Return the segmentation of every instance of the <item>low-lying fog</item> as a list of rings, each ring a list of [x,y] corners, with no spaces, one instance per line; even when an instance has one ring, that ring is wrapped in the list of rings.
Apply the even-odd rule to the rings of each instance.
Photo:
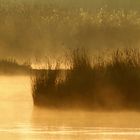
[[[47,58],[51,56],[51,60],[55,58],[60,57],[65,54],[66,51],[72,48],[87,48],[92,55],[95,50],[101,50],[124,47],[133,47],[131,48],[139,47],[140,41],[140,1],[136,0],[119,0],[115,1],[105,0],[98,0],[94,1],[88,0],[85,3],[85,0],[58,0],[53,1],[25,0],[14,1],[8,0],[0,0],[0,59],[14,58],[18,61],[30,62],[29,61],[37,62],[41,59]],[[84,140],[86,139],[91,140],[95,139],[99,140],[114,139],[124,139],[131,140],[140,138],[140,113],[135,111],[107,111],[96,111],[64,110],[50,110],[38,108],[34,106],[32,98],[31,81],[30,77],[26,76],[2,76],[1,74],[0,79],[0,139],[9,140],[47,140],[45,139],[54,140]],[[30,71],[30,67],[26,66]]]
[[[42,109],[34,107],[31,94],[30,77],[18,76],[11,76],[7,77],[2,75],[0,78],[0,108],[1,112],[0,119],[0,136],[6,140],[11,139],[20,139],[24,140],[24,139],[28,140],[37,139],[37,140],[49,138],[54,140],[59,139],[63,140],[64,139],[68,140],[73,139],[91,139],[95,138],[101,140],[118,138],[119,139],[134,139],[140,137],[140,112],[128,112],[130,111],[122,112],[101,112],[103,111],[94,112],[75,110],[52,110]]]

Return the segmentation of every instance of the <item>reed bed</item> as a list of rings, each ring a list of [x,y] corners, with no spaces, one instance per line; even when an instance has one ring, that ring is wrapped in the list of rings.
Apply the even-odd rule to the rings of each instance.
[[[63,70],[58,67],[52,70],[51,68],[45,70],[41,70],[36,73],[32,79],[32,89],[33,97],[35,105],[42,106],[50,108],[71,108],[94,109],[139,109],[140,105],[140,62],[140,53],[138,49],[117,49],[112,52],[109,61],[104,62],[104,57],[102,57],[102,62],[97,60],[95,64],[93,64],[87,52],[76,49],[70,53],[71,57],[69,63],[70,61],[70,68],[66,70]],[[61,76],[64,77],[66,78],[61,78]]]
[[[31,64],[26,62],[22,63],[18,63],[15,59],[11,58],[7,59],[0,59],[0,75],[29,75],[32,69],[30,65]]]

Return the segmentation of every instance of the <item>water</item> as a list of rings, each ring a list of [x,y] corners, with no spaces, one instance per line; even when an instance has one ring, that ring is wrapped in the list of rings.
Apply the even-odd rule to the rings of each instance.
[[[140,113],[136,112],[90,112],[74,111],[46,110],[35,107],[34,108],[31,95],[30,78],[21,76],[15,77],[16,76],[7,77],[1,76],[0,79],[0,135],[0,139],[9,140],[47,140],[45,139],[54,140],[113,140],[140,140]]]

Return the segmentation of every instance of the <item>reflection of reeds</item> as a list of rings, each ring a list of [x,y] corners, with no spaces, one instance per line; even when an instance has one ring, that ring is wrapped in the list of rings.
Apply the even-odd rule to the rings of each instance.
[[[85,108],[94,109],[98,107],[112,109],[114,108],[117,109],[121,107],[128,108],[136,108],[140,107],[140,102],[139,104],[140,96],[140,54],[138,50],[130,49],[126,49],[120,50],[118,49],[113,52],[111,56],[111,61],[101,63],[98,61],[93,66],[90,59],[85,51],[74,50],[71,55],[71,66],[69,70],[60,70],[58,67],[54,70],[49,69],[40,71],[36,74],[32,82],[32,86],[34,103],[40,105],[44,105],[47,107],[78,107]],[[63,81],[59,80],[61,73],[66,73]],[[103,57],[101,61],[104,61]]]

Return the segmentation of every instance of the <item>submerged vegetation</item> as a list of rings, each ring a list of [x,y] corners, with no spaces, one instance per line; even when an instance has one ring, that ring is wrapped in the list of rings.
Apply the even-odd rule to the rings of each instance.
[[[33,98],[35,105],[56,108],[66,108],[99,109],[140,109],[140,53],[138,49],[117,49],[113,51],[106,61],[104,57],[100,57],[100,59],[96,59],[96,62],[92,63],[93,60],[89,57],[87,51],[81,51],[77,49],[70,53],[71,57],[69,61],[70,65],[69,69],[65,70],[61,70],[58,66],[54,69],[49,68],[45,70],[39,71],[32,78],[32,88]]]

